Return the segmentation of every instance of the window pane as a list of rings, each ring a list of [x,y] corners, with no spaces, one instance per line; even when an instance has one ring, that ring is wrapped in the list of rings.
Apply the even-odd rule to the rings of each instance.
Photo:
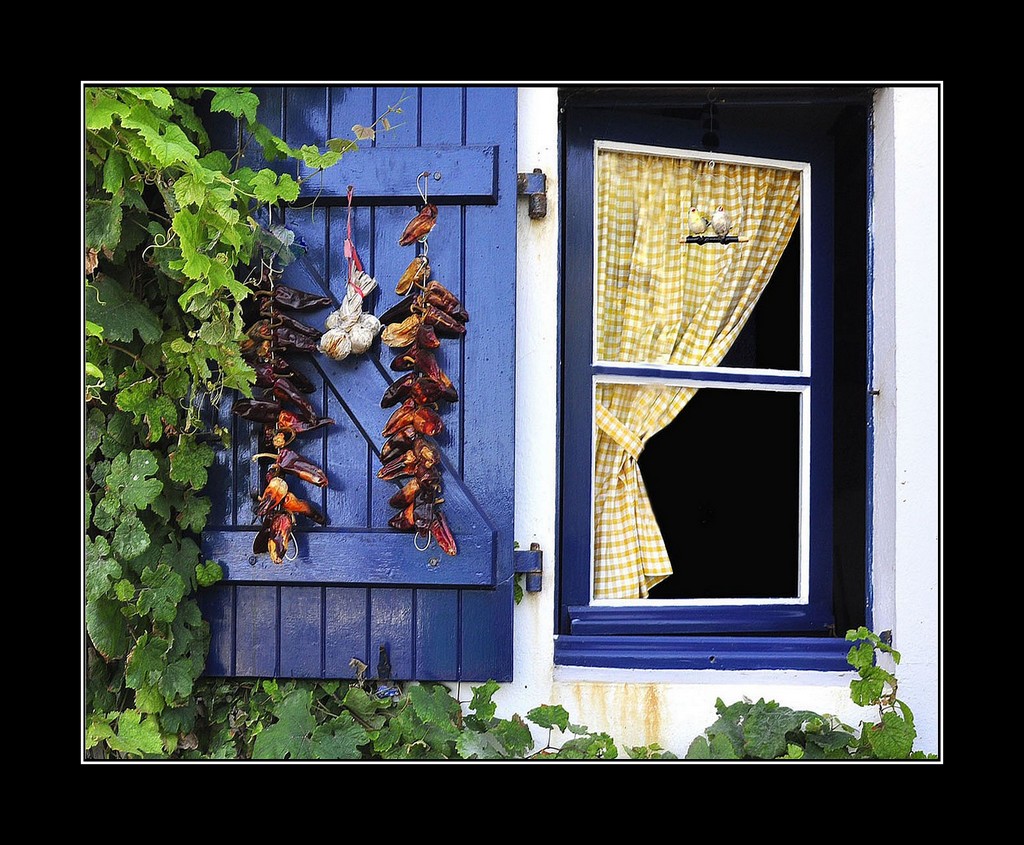
[[[798,369],[800,346],[800,243],[790,244],[800,216],[800,171],[641,152],[599,149],[597,160],[596,275],[595,357],[597,361],[664,365],[717,366],[740,336],[744,343],[728,365]],[[716,211],[728,218],[720,236],[730,242],[715,241]],[[784,251],[789,253],[777,283],[773,277]],[[773,290],[764,307],[755,308],[767,287]],[[742,333],[755,313],[755,326]]]
[[[673,422],[649,440],[638,462],[673,568],[673,574],[651,590],[650,599],[792,597],[798,594],[800,549],[799,508],[800,446],[800,398],[798,393],[706,388],[699,390]]]

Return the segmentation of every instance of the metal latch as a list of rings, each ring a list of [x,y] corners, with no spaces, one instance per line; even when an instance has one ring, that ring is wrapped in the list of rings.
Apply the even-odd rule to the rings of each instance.
[[[514,574],[525,574],[525,588],[527,592],[540,592],[542,587],[542,578],[543,568],[542,553],[539,543],[533,542],[528,550],[514,549]]]
[[[517,195],[528,197],[528,214],[531,219],[541,219],[545,217],[547,212],[546,177],[541,168],[534,168],[533,173],[517,173]]]

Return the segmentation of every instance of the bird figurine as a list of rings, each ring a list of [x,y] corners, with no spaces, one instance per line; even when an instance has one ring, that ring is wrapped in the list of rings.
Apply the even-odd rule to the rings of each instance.
[[[716,234],[723,237],[728,234],[732,226],[730,215],[726,211],[722,205],[719,205],[711,218],[711,225]]]
[[[687,219],[689,231],[694,235],[703,235],[707,229],[710,222],[703,212],[699,211],[695,206],[690,208]]]
[[[399,246],[408,246],[425,237],[435,225],[438,211],[437,206],[432,204],[427,204],[407,225],[398,242]]]

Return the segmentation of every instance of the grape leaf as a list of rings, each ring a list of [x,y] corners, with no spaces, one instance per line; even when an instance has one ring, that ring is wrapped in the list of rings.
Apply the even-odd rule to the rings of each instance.
[[[118,496],[121,503],[139,510],[144,509],[157,498],[163,488],[163,482],[158,479],[148,477],[157,473],[158,466],[155,455],[147,450],[133,450],[129,458],[124,452],[114,458],[106,482],[108,491]]]
[[[343,711],[339,717],[316,727],[313,732],[310,745],[313,757],[320,760],[359,759],[362,757],[358,747],[366,744],[371,740],[366,730],[356,722],[350,713]]]
[[[86,247],[98,250],[115,250],[121,238],[122,207],[120,203],[96,199],[87,200],[85,225]]]
[[[468,708],[475,712],[478,718],[488,723],[493,717],[496,710],[496,705],[492,700],[493,695],[498,691],[499,685],[493,680],[488,680],[485,684],[471,688],[473,695]]]
[[[253,177],[252,184],[253,193],[260,202],[274,203],[282,199],[286,201],[294,201],[299,195],[299,186],[289,174],[281,174],[280,180],[272,170],[262,169]]]
[[[758,759],[772,759],[784,756],[787,750],[786,733],[798,729],[808,719],[816,715],[807,711],[795,711],[790,708],[778,705],[775,701],[766,702],[761,698],[750,710],[743,723],[744,747],[748,754]]]
[[[223,571],[219,564],[211,560],[207,560],[205,564],[201,563],[196,565],[196,578],[199,586],[204,587],[212,586],[223,578]]]
[[[295,689],[288,693],[274,711],[278,721],[263,730],[256,738],[253,749],[253,759],[309,759],[311,755],[309,736],[317,725],[310,711],[312,696],[311,690]]]
[[[204,488],[207,482],[207,468],[212,465],[215,457],[213,450],[209,445],[197,442],[193,436],[181,435],[176,450],[170,454],[170,476],[172,480],[189,485],[196,490]]]
[[[128,636],[125,617],[120,611],[121,604],[109,599],[100,598],[86,604],[86,621],[88,634],[95,648],[105,659],[110,660],[124,656],[128,642]]]
[[[86,601],[94,601],[104,596],[109,592],[114,581],[121,577],[122,572],[119,564],[109,556],[110,550],[108,542],[103,536],[94,539],[86,537]]]
[[[150,547],[150,538],[144,526],[139,518],[133,514],[129,514],[117,525],[113,541],[113,549],[116,556],[124,560],[131,560],[139,556]]]
[[[409,700],[416,714],[423,722],[437,727],[454,738],[460,732],[453,722],[453,716],[460,710],[460,706],[443,685],[434,685],[428,686],[418,685],[410,688],[408,694]]]
[[[188,698],[192,692],[195,676],[191,660],[178,660],[168,664],[161,674],[158,686],[159,691],[168,702],[180,702]]]
[[[125,710],[118,720],[118,729],[117,736],[106,739],[110,749],[134,756],[141,756],[145,754],[163,754],[164,749],[156,719],[150,715],[144,721],[139,710]]]
[[[108,154],[103,171],[103,186],[105,191],[116,197],[121,193],[124,183],[131,175],[127,160],[122,154],[116,151],[112,151]]]
[[[893,711],[887,711],[882,716],[882,721],[869,727],[865,725],[864,732],[870,746],[878,759],[904,759],[911,753],[916,735],[916,730],[911,722],[907,722],[897,713]]]
[[[487,732],[478,732],[465,729],[456,740],[456,751],[462,759],[495,759],[505,757],[504,748],[495,736]]]
[[[569,714],[562,705],[543,705],[533,709],[528,712],[526,717],[542,728],[549,728],[558,727],[562,732],[566,731],[569,721]]]
[[[161,134],[143,131],[143,136],[149,148],[160,165],[164,167],[168,167],[176,163],[194,160],[199,154],[199,150],[188,138],[179,126],[172,123],[168,123]]]
[[[530,729],[518,714],[513,714],[512,720],[500,720],[491,731],[511,756],[521,757],[535,745]]]
[[[178,603],[186,592],[186,585],[183,579],[166,564],[162,562],[155,571],[147,566],[140,577],[144,587],[140,592],[136,605],[140,614],[151,614],[156,621],[171,622],[175,617]]]
[[[215,112],[227,112],[236,118],[245,117],[250,124],[256,123],[257,108],[259,104],[259,98],[246,88],[213,88],[214,95],[210,103],[210,111]]]
[[[124,103],[103,93],[90,90],[87,94],[86,101],[86,128],[92,130],[98,130],[106,128],[112,124],[114,115],[119,115],[128,110]]]
[[[127,87],[126,90],[139,98],[150,102],[159,108],[164,109],[168,109],[173,105],[173,101],[168,91],[161,87]]]
[[[100,445],[102,440],[106,425],[106,419],[104,413],[97,408],[91,408],[87,416],[86,423],[85,444],[86,448],[85,457],[88,460]]]
[[[186,492],[176,518],[179,525],[185,530],[200,533],[205,526],[211,509],[211,502],[208,498],[194,494],[191,490]]]
[[[105,338],[114,341],[131,341],[136,330],[144,343],[154,343],[159,340],[163,332],[163,328],[160,318],[149,308],[141,303],[118,281],[108,276],[100,274],[96,277],[94,284],[98,290],[99,303],[93,296],[87,297],[86,308],[87,317],[93,322],[103,327]]]
[[[169,646],[168,641],[159,637],[152,636],[147,631],[139,639],[128,656],[125,671],[125,683],[135,690],[147,685],[152,686],[159,682],[159,677],[166,664],[165,656]]]
[[[314,169],[325,169],[334,165],[341,159],[343,152],[329,149],[322,154],[315,145],[303,145],[299,150],[300,157],[305,164]]]
[[[328,140],[326,146],[331,151],[343,154],[350,151],[358,150],[358,146],[356,142],[350,139],[335,138]]]
[[[357,140],[373,140],[375,137],[375,132],[373,128],[364,126],[360,124],[356,124],[352,126],[352,130]]]

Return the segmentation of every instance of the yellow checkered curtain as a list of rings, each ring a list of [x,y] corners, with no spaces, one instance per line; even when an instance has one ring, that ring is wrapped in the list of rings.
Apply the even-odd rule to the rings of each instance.
[[[740,333],[777,264],[798,222],[800,173],[770,168],[602,150],[598,157],[596,359],[605,362],[717,366]],[[646,490],[637,462],[647,440],[671,422],[696,392],[696,388],[602,382],[595,385],[595,469],[594,598],[647,598],[650,589],[673,572]],[[692,206],[709,216],[722,205],[733,221],[730,235],[739,236],[740,243],[681,244],[688,234],[687,215]],[[700,484],[685,474],[685,456],[681,456],[680,484]]]

